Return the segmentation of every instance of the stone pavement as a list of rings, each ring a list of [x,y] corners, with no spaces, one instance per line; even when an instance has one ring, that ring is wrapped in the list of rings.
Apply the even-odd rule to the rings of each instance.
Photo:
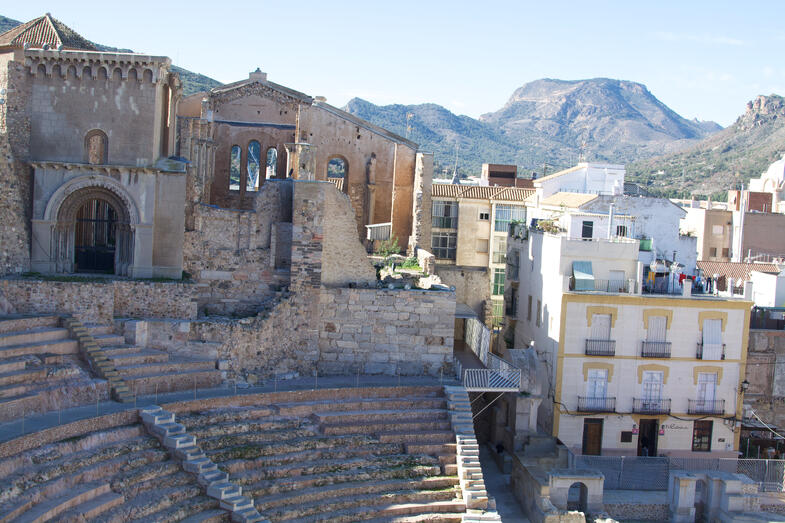
[[[488,496],[494,498],[496,502],[496,509],[501,518],[504,523],[529,523],[520,506],[514,496],[510,487],[510,475],[500,472],[491,455],[486,445],[480,445],[480,460]]]
[[[31,416],[0,424],[0,442],[4,442],[21,436],[63,424],[102,415],[110,414],[143,406],[198,399],[281,391],[308,390],[330,388],[397,386],[431,386],[444,384],[451,385],[460,385],[451,375],[446,375],[443,379],[431,377],[387,376],[361,376],[300,377],[286,380],[269,380],[256,386],[244,388],[229,386],[215,388],[140,396],[133,402],[126,404],[113,401],[104,401],[84,406],[65,409]]]

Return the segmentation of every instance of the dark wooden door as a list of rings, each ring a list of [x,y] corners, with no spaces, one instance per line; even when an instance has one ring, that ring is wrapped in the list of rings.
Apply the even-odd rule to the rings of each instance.
[[[584,419],[583,438],[583,445],[582,454],[587,455],[601,455],[603,420],[601,419]]]
[[[658,428],[659,424],[657,419],[641,419],[638,442],[638,456],[647,456],[652,457],[657,456],[657,446]]]

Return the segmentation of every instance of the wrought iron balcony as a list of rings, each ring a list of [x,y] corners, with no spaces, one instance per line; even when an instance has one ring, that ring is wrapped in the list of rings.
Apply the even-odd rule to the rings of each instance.
[[[726,356],[725,355],[725,344],[721,344],[721,351],[718,344],[713,347],[710,345],[706,345],[705,348],[703,343],[698,343],[697,346],[696,359],[719,360],[724,360]],[[720,357],[713,357],[716,355],[711,353],[714,352],[715,350]]]
[[[671,358],[671,342],[662,342],[642,341],[641,357],[648,358]]]
[[[650,398],[633,398],[633,413],[652,414],[669,414],[671,409],[671,399]]]
[[[615,340],[599,340],[587,339],[585,346],[585,354],[593,356],[615,356]]]
[[[688,402],[688,414],[706,414],[723,415],[725,408],[725,399],[715,400],[689,400]]]
[[[612,413],[615,412],[616,397],[584,397],[578,396],[578,412],[608,412]]]

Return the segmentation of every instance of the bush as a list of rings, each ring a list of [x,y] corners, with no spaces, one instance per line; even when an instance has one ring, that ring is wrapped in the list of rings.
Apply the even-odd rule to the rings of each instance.
[[[375,254],[386,258],[391,255],[400,253],[400,249],[397,238],[393,236],[390,239],[381,241],[378,246],[376,250]]]

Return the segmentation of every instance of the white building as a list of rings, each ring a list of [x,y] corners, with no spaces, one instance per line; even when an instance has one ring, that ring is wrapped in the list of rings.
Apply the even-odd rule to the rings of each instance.
[[[781,213],[785,212],[785,154],[781,159],[776,161],[770,165],[766,172],[762,174],[760,178],[756,179],[751,179],[749,185],[749,191],[754,192],[764,192],[772,194],[772,211]]]
[[[639,241],[623,237],[608,239],[571,238],[566,234],[520,228],[508,238],[508,261],[518,269],[509,270],[511,317],[516,347],[532,347],[542,391],[537,421],[538,429],[557,438],[575,453],[612,455],[735,456],[740,433],[741,383],[744,377],[751,303],[738,300],[687,296],[638,294],[640,276]]]
[[[536,193],[535,202],[546,198],[558,192],[566,192],[609,195],[623,195],[625,169],[623,165],[616,164],[588,163],[580,163],[574,167],[534,180],[534,186]]]

